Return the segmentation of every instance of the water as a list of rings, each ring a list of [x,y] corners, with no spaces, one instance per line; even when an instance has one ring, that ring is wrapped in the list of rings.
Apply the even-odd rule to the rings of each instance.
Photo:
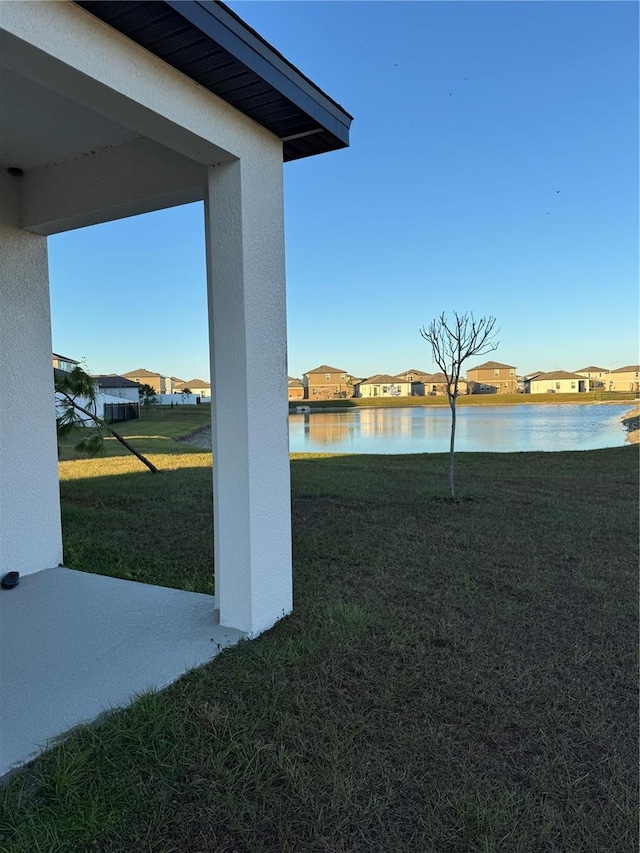
[[[477,452],[550,451],[585,450],[625,445],[628,434],[622,425],[621,417],[633,407],[632,403],[618,404],[528,404],[509,406],[461,406],[457,408],[456,450]],[[448,451],[450,436],[450,408],[445,407],[354,408],[338,412],[323,412],[289,415],[290,452],[332,452],[398,454]]]

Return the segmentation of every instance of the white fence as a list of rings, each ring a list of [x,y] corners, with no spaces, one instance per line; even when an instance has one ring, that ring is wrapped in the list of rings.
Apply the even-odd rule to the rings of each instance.
[[[212,398],[193,394],[156,394],[156,398],[159,405],[193,405],[199,403],[197,402],[210,404]]]

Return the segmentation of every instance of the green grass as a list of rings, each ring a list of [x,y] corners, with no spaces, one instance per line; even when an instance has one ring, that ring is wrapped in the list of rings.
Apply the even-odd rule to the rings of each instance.
[[[131,442],[133,446],[143,454],[166,454],[187,453],[192,449],[182,444],[176,444],[177,440],[211,424],[211,408],[209,404],[203,405],[183,405],[155,407],[143,411],[140,419],[111,424],[114,429]],[[79,455],[74,450],[75,445],[84,433],[84,429],[78,429],[59,444],[59,458],[63,461],[78,459]],[[104,457],[120,456],[129,457],[130,453],[112,437],[105,438]],[[138,467],[143,463],[137,462]]]
[[[584,392],[586,393],[538,394],[490,394],[460,395],[456,404],[462,406],[521,405],[542,403],[555,405],[569,403],[616,402],[633,401],[638,395],[634,392]],[[297,406],[304,405],[314,408],[387,407],[430,406],[449,406],[447,396],[415,396],[413,397],[391,397],[357,398],[326,400],[309,400],[289,401],[290,411],[294,412]]]
[[[80,730],[9,781],[0,805],[0,846],[9,853],[41,851],[152,851],[156,853],[318,853],[351,852],[488,853],[626,853],[637,849],[636,677],[638,520],[637,449],[628,447],[590,452],[519,454],[459,454],[457,468],[461,503],[445,502],[446,459],[443,455],[297,457],[292,458],[295,612],[257,640],[231,649],[160,694],[144,696],[131,709],[111,715],[101,725]],[[127,458],[61,463],[65,549],[69,565],[92,571],[116,572],[120,575],[200,591],[211,591],[211,455],[180,447],[157,453],[168,466],[161,476],[152,475]],[[121,542],[107,547],[105,540],[121,529]]]

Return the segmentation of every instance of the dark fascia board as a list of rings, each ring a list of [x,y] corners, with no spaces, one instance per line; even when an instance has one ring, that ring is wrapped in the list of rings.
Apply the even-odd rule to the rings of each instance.
[[[222,3],[211,0],[163,0],[166,4],[228,51],[271,86],[319,122],[322,127],[333,133],[345,144],[349,144],[349,130],[352,118],[343,108],[324,93],[258,34]]]
[[[240,99],[236,106],[234,92],[218,95],[278,135],[284,143],[284,160],[290,160],[349,146],[349,131],[352,118],[343,108],[323,92],[230,9],[218,0],[159,0],[147,3],[106,3],[75,0],[78,4],[119,30],[117,10],[139,5],[150,11],[151,7],[165,7],[217,47],[232,57],[238,66],[263,81],[284,104],[288,102],[297,114],[291,121],[291,135],[286,134],[286,126],[275,129],[271,120],[252,116],[250,110],[244,110]],[[146,45],[143,35],[139,40],[136,33],[130,34],[123,30],[125,35],[153,52],[153,46]],[[176,68],[189,76],[189,69],[169,60]],[[307,127],[300,133],[301,124]],[[217,94],[214,86],[210,90]]]

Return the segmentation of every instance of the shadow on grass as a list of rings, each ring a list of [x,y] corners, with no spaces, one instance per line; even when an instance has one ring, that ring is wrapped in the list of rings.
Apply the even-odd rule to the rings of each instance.
[[[0,827],[8,852],[80,849],[275,853],[279,851],[486,851],[632,851],[636,841],[637,454],[632,447],[581,453],[545,454],[461,454],[459,480],[477,500],[455,505],[435,501],[447,462],[437,456],[296,458],[292,460],[295,612],[257,640],[232,649],[160,694],[143,697],[134,707],[76,735],[15,778],[2,796]],[[120,529],[118,547],[123,564],[142,568],[140,578],[180,587],[210,578],[210,556],[197,565],[198,555],[211,544],[211,477],[205,467],[173,471],[159,478],[144,473],[63,481],[65,540],[94,571],[93,550]]]

